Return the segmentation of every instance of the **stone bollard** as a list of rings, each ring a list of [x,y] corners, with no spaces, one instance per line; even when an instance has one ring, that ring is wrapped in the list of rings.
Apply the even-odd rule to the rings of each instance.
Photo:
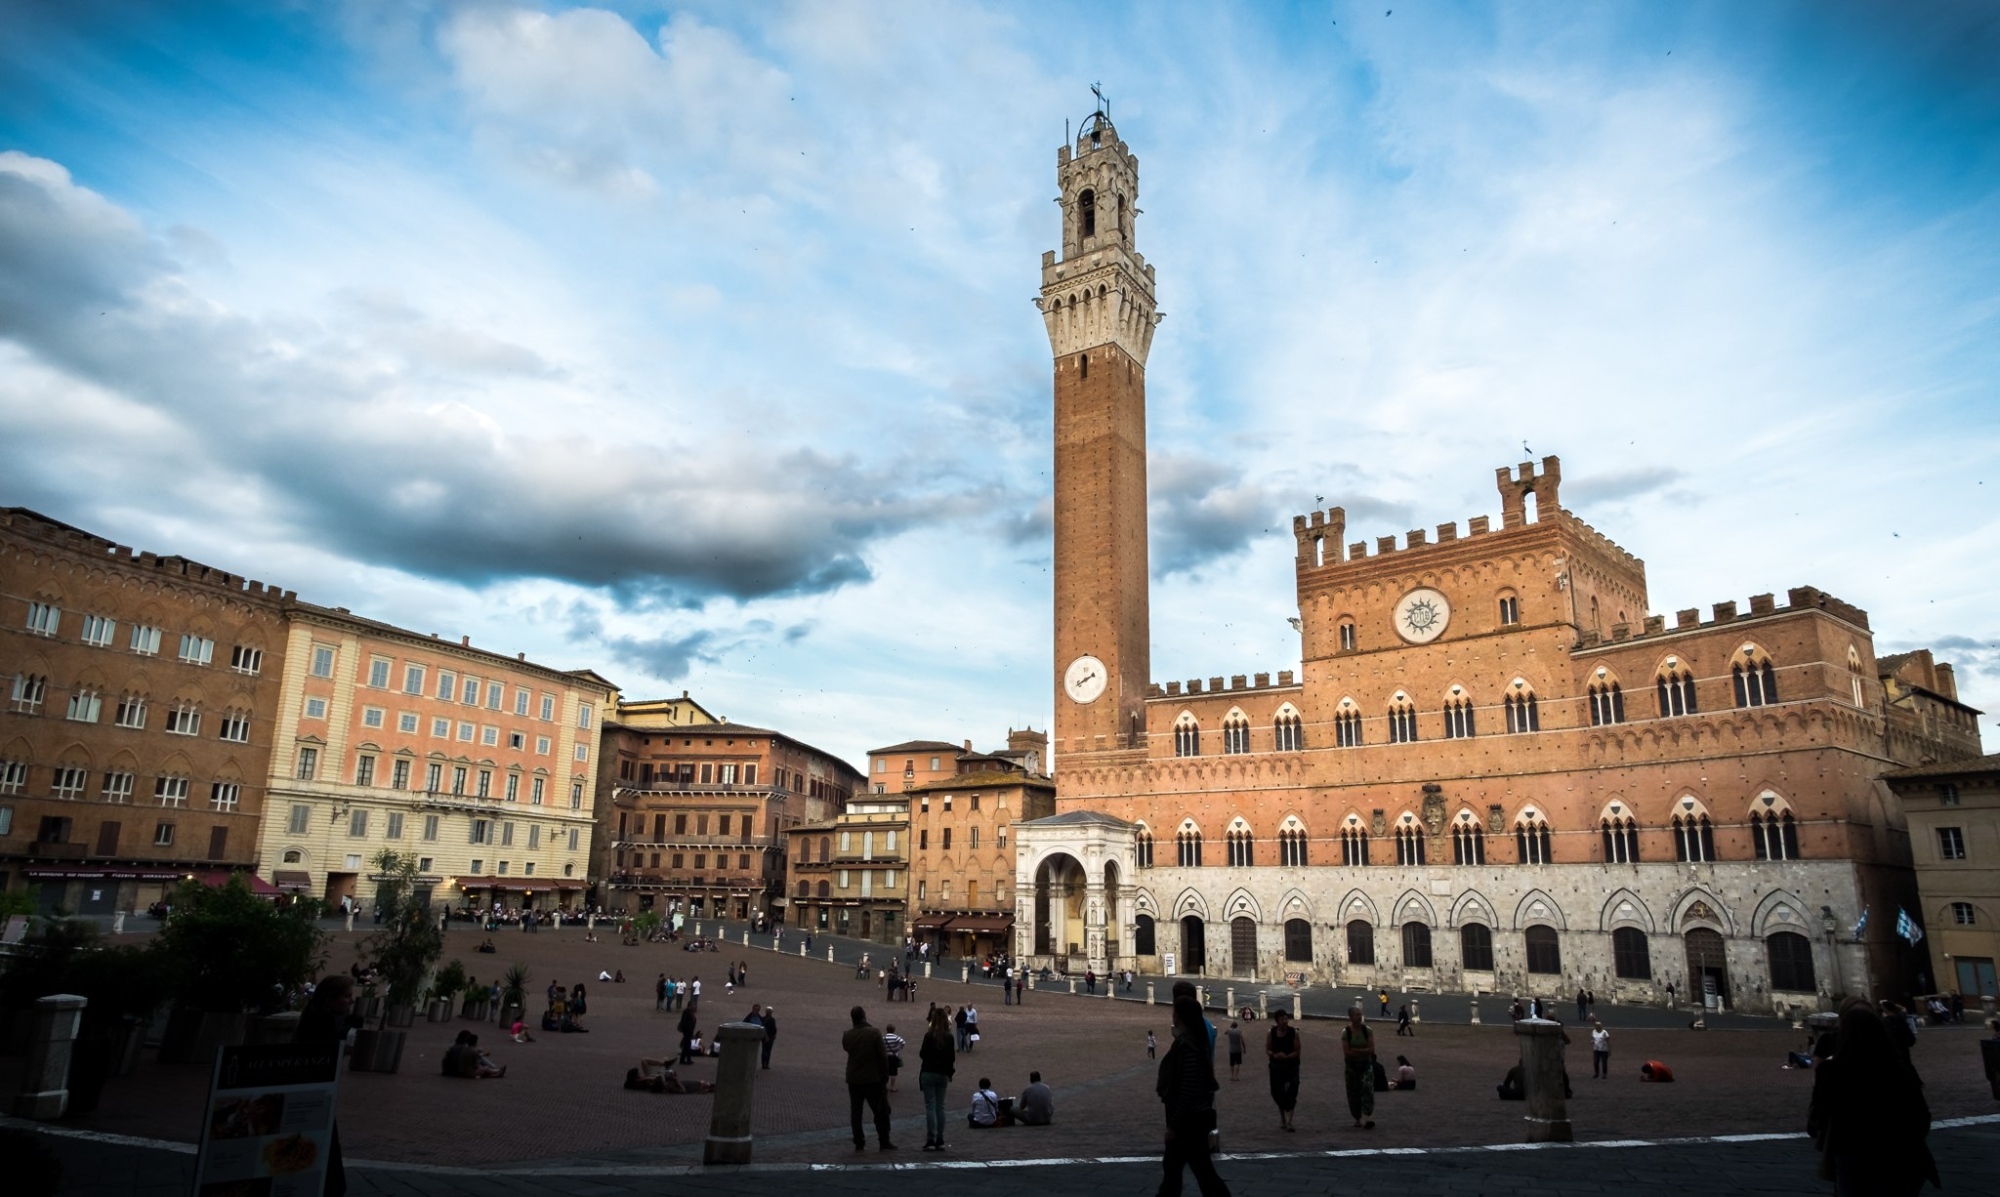
[[[1419,1011],[1419,1000],[1413,996],[1409,1002],[1410,1017],[1412,1023],[1420,1023],[1421,1019]]]
[[[126,916],[126,912],[122,911],[117,911],[113,913],[112,928],[112,935],[123,934]]]
[[[1226,1012],[1232,1015],[1236,1012],[1236,992],[1233,986],[1225,989],[1225,1008]]]
[[[1264,991],[1260,991],[1259,996],[1259,1009],[1260,1017],[1268,1019],[1269,1014],[1268,1003],[1268,993]]]
[[[1209,994],[1205,985],[1197,985],[1197,999],[1200,1006],[1204,1009],[1208,1007]]]
[[[1115,999],[1116,989],[1117,987],[1115,981],[1106,987],[1104,996],[1108,999]]]
[[[965,964],[961,966],[961,983],[969,983],[970,964]]]
[[[703,1164],[748,1164],[751,1160],[753,1138],[751,1125],[752,1101],[760,1051],[765,1032],[762,1024],[733,1022],[722,1024],[716,1033],[721,1052],[717,1067],[710,1126],[703,1150]]]
[[[702,937],[702,922],[696,921],[694,929],[694,936],[698,939]]]
[[[1073,995],[1076,993],[1076,979],[1072,976],[1068,978],[1068,992]]]
[[[587,916],[586,920],[587,930],[594,931],[596,916],[594,912]]]
[[[74,1045],[87,999],[82,996],[59,994],[37,998],[20,1084],[13,1111],[16,1116],[42,1121],[61,1119],[67,1108],[69,1095],[67,1087]]]
[[[1302,1002],[1300,994],[1294,993],[1292,999],[1292,1016],[1295,1022],[1302,1022]]]
[[[741,943],[746,947],[750,946],[750,934],[747,930],[742,933]]]
[[[834,962],[834,949],[832,945],[827,946],[826,958],[829,963]]]
[[[932,975],[932,961],[926,960],[923,967],[924,971],[923,975],[926,980],[930,979]]]
[[[348,932],[353,932],[355,928],[355,924],[356,912],[351,909],[347,912],[345,919],[345,930]]]
[[[1569,1142],[1573,1140],[1573,1131],[1566,1110],[1564,1069],[1560,1052],[1563,1032],[1560,1024],[1548,1019],[1523,1019],[1513,1025],[1520,1040],[1522,1072],[1527,1108],[1528,1142]]]
[[[1470,1024],[1480,1026],[1481,1022],[1477,997],[1475,996],[1470,1001]]]
[[[1036,989],[1036,977],[1031,973],[1027,979],[1027,988],[1031,991]]]
[[[1984,1015],[1990,1018],[1996,1014],[1996,996],[1988,994],[1981,997],[1981,1005]]]
[[[1150,1006],[1156,1005],[1155,984],[1148,981],[1146,991],[1146,1004]]]
[[[807,953],[806,945],[802,940],[798,945],[798,953],[801,958],[805,957]]]

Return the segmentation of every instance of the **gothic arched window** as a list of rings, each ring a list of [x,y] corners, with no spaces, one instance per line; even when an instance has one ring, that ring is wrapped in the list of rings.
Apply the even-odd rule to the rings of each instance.
[[[1698,810],[1684,809],[1673,817],[1672,826],[1676,848],[1676,861],[1692,863],[1711,862],[1716,859],[1712,824],[1707,814]]]
[[[1198,867],[1203,863],[1201,858],[1202,838],[1199,830],[1185,829],[1177,835],[1177,862],[1180,867]]]
[[[1371,964],[1375,963],[1373,926],[1365,920],[1357,919],[1347,923],[1348,960],[1350,964]]]
[[[1483,865],[1485,861],[1483,828],[1468,815],[1460,818],[1452,827],[1454,865]]]
[[[1476,734],[1475,707],[1471,700],[1455,687],[1453,694],[1444,704],[1445,738],[1473,738]]]
[[[1199,726],[1192,714],[1184,713],[1176,723],[1174,729],[1175,756],[1180,757],[1191,757],[1200,755]]]
[[[1304,748],[1303,725],[1297,713],[1287,706],[1278,715],[1274,723],[1274,738],[1277,751],[1300,751]]]
[[[1775,704],[1778,700],[1774,669],[1769,659],[1754,655],[1748,655],[1732,665],[1732,677],[1736,706],[1742,708]]]
[[[1336,745],[1343,748],[1360,746],[1363,742],[1361,713],[1350,705],[1345,705],[1335,713]]]
[[[1226,834],[1228,863],[1230,867],[1250,867],[1254,864],[1253,837],[1248,828],[1240,827],[1229,830]]]
[[[1395,831],[1398,865],[1425,865],[1425,844],[1421,826],[1412,818],[1406,816],[1404,821],[1400,822]]]
[[[1697,713],[1696,694],[1693,674],[1691,670],[1684,671],[1676,660],[1669,659],[1668,663],[1656,677],[1656,686],[1660,717],[1673,717]]]
[[[1308,864],[1308,844],[1307,833],[1302,827],[1290,826],[1279,831],[1280,861],[1281,865],[1292,867],[1302,867]]]
[[[1246,754],[1250,752],[1250,727],[1247,719],[1239,712],[1232,712],[1223,724],[1223,750],[1225,754]]]
[[[1078,206],[1080,236],[1086,238],[1094,236],[1096,231],[1096,198],[1093,190],[1087,188],[1079,195]]]
[[[1518,863],[1535,865],[1552,864],[1551,835],[1547,822],[1532,812],[1528,812],[1516,823],[1517,853]]]
[[[1153,867],[1154,859],[1154,837],[1150,831],[1142,827],[1136,838],[1136,846],[1137,866],[1141,868],[1148,868]]]
[[[1343,864],[1347,866],[1365,866],[1369,864],[1368,832],[1356,823],[1344,827],[1341,833]]]
[[[1538,703],[1534,692],[1517,683],[1516,689],[1507,694],[1504,701],[1508,734],[1519,734],[1539,731]]]
[[[1799,850],[1796,823],[1789,809],[1770,812],[1753,812],[1749,819],[1756,859],[1781,861],[1799,859]]]
[[[1399,695],[1396,701],[1390,706],[1388,714],[1389,737],[1390,743],[1403,743],[1414,742],[1418,739],[1416,709],[1404,696]]]
[[[1629,815],[1611,815],[1600,821],[1603,840],[1604,858],[1605,863],[1636,863],[1640,860],[1638,848],[1637,824]]]
[[[1591,724],[1597,726],[1620,724],[1625,721],[1625,716],[1621,689],[1616,680],[1602,683],[1593,683],[1588,690]]]

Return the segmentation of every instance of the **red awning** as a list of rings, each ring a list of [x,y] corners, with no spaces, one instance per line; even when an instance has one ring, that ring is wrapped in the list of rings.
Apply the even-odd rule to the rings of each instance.
[[[275,870],[272,876],[273,883],[282,891],[293,892],[301,892],[310,890],[312,886],[309,872],[297,870]]]
[[[930,914],[921,916],[911,923],[911,930],[936,930],[941,929],[952,920],[952,916],[947,914]]]
[[[1015,922],[1014,915],[968,915],[952,919],[949,928],[953,933],[992,934],[1011,932]]]

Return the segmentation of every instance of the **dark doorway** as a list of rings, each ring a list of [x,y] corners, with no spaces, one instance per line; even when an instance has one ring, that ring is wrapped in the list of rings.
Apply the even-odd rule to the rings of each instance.
[[[1199,916],[1189,915],[1181,918],[1181,956],[1179,972],[1200,974],[1205,972],[1205,925]]]
[[[1720,1002],[1729,1001],[1729,982],[1723,937],[1716,931],[1706,928],[1695,928],[1685,932],[1684,939],[1687,959],[1688,983],[1691,996],[1713,993]]]
[[[1257,968],[1257,938],[1255,921],[1248,917],[1237,917],[1231,921],[1231,966],[1233,974],[1240,977],[1254,976]]]

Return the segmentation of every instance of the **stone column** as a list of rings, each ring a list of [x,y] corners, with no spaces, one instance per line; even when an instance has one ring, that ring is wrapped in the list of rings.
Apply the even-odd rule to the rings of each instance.
[[[1302,1022],[1302,1004],[1301,995],[1295,992],[1292,997],[1292,1016],[1295,1022]]]
[[[126,912],[122,911],[117,911],[113,913],[112,928],[112,934],[116,935],[124,933],[124,927],[126,916]]]
[[[1409,1002],[1410,1014],[1412,1023],[1420,1023],[1419,1002],[1418,998],[1412,997]]]
[[[43,1121],[58,1120],[66,1111],[68,1099],[67,1083],[74,1045],[87,999],[81,996],[61,994],[37,998],[20,1086],[12,1111],[18,1116]]]
[[[1561,1051],[1563,1030],[1560,1024],[1548,1019],[1523,1019],[1513,1025],[1521,1047],[1521,1061],[1527,1108],[1528,1142],[1569,1142],[1573,1140],[1572,1128],[1566,1112],[1565,1081]]]
[[[1230,986],[1225,988],[1225,1011],[1233,1015],[1236,1010],[1236,992],[1234,987]]]
[[[1155,983],[1148,982],[1146,988],[1146,1004],[1151,1006],[1156,1004]]]
[[[752,1101],[764,1028],[758,1023],[733,1022],[720,1025],[716,1033],[722,1051],[718,1061],[709,1132],[704,1142],[703,1161],[704,1165],[727,1164],[748,1164],[751,1160],[753,1137],[751,1127]]]
[[[1105,888],[1101,875],[1086,878],[1086,897],[1084,909],[1084,948],[1089,968],[1101,974],[1109,971],[1107,948]]]
[[[1259,1007],[1260,1017],[1268,1018],[1269,1014],[1268,1003],[1268,992],[1264,991],[1260,991],[1259,996]]]
[[[1475,1025],[1481,1025],[1478,1000],[1475,995],[1470,1001],[1470,1024]]]

